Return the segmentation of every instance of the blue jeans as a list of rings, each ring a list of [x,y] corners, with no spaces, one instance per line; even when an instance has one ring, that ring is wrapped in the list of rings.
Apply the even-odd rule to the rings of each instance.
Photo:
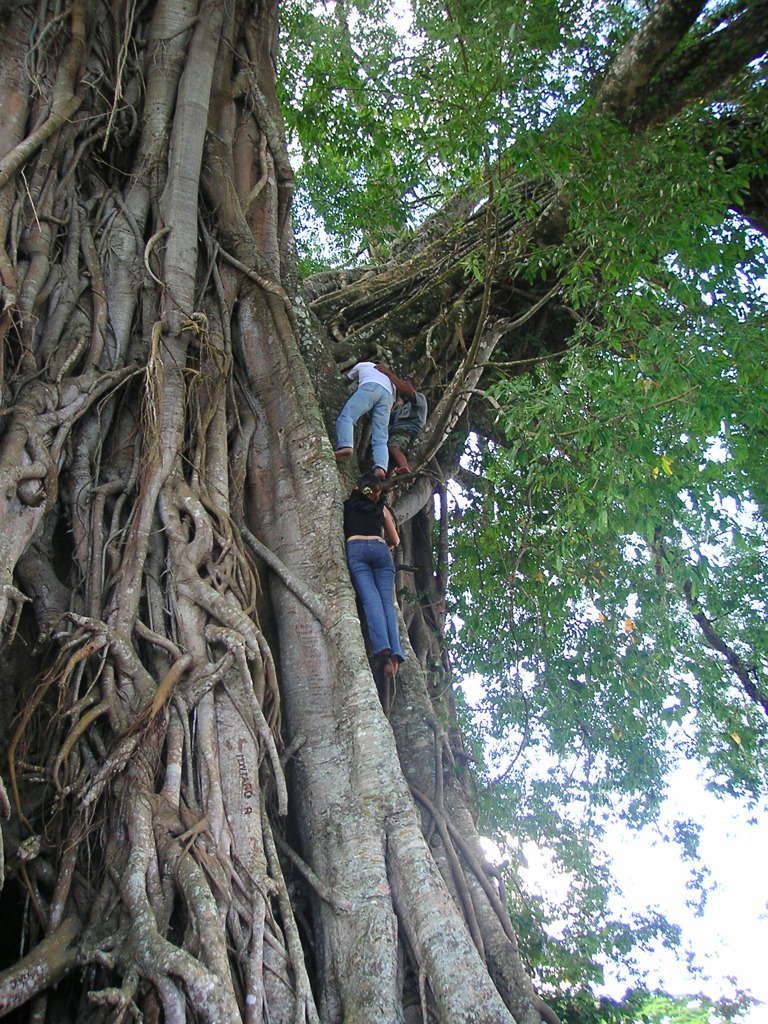
[[[394,605],[394,588],[395,570],[391,555],[385,542],[373,539],[346,541],[347,560],[353,585],[363,607],[371,646],[375,655],[388,648],[392,655],[406,660],[400,641],[398,625]]]
[[[354,448],[354,425],[369,410],[372,415],[372,438],[371,443],[374,467],[380,467],[386,471],[388,467],[389,458],[387,449],[390,415],[394,400],[392,394],[376,383],[367,383],[359,386],[345,404],[336,422],[337,448]]]

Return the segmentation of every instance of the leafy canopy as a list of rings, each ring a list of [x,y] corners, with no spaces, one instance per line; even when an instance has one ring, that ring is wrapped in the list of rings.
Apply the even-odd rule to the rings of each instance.
[[[383,245],[418,224],[452,192],[482,171],[483,163],[505,152],[526,133],[544,128],[558,112],[575,111],[585,100],[591,78],[608,64],[615,33],[625,34],[638,15],[623,3],[543,2],[435,2],[431,0],[392,4],[383,0],[291,0],[282,6],[281,97],[291,145],[299,161],[296,209],[300,241],[310,255],[347,260],[372,239]],[[324,253],[314,251],[312,238],[320,226],[328,242]]]

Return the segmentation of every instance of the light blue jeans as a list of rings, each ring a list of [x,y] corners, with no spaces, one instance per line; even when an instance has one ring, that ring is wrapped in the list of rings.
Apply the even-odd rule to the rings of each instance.
[[[359,386],[345,404],[336,422],[337,448],[354,448],[354,428],[357,421],[366,413],[370,411],[372,420],[372,437],[371,444],[374,467],[381,467],[386,472],[389,460],[388,449],[389,420],[394,399],[391,393],[377,383],[367,383]]]
[[[347,560],[353,584],[362,605],[373,653],[377,654],[387,649],[404,662],[405,658],[400,640],[397,618],[394,606],[394,592],[395,568],[387,544],[381,540],[369,539],[359,539],[346,541]]]

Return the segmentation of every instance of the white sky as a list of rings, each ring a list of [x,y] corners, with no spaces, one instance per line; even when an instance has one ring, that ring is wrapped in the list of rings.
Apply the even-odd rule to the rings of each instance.
[[[675,843],[662,841],[661,829],[634,833],[617,824],[608,834],[606,849],[614,861],[614,874],[625,896],[624,908],[617,904],[614,910],[640,911],[653,906],[682,928],[684,946],[694,950],[694,964],[702,973],[691,974],[683,954],[659,948],[654,954],[638,954],[638,961],[647,972],[648,989],[661,988],[673,995],[705,994],[714,999],[733,996],[736,986],[764,1002],[743,1019],[752,1024],[768,1024],[768,873],[765,869],[768,834],[768,807],[759,807],[750,813],[737,801],[722,801],[707,793],[695,774],[695,767],[688,762],[674,776],[663,820],[669,822],[680,817],[692,817],[703,825],[700,841],[701,859],[711,872],[710,883],[716,883],[699,918],[685,902],[692,895],[684,888],[690,873]],[[526,847],[530,868],[527,879],[552,888],[551,866],[537,862]],[[606,986],[605,994],[619,999],[629,986],[627,979],[617,974]]]
[[[652,953],[636,952],[637,962],[646,973],[644,981],[649,990],[662,989],[675,996],[703,994],[713,999],[733,997],[738,988],[762,1002],[741,1019],[749,1024],[768,1024],[768,800],[749,810],[744,802],[733,799],[719,799],[706,790],[694,761],[683,762],[669,779],[669,795],[657,827],[635,832],[618,823],[608,827],[604,847],[613,864],[613,874],[625,897],[611,906],[617,917],[654,908],[682,929],[682,944],[678,952],[659,947]],[[686,889],[692,865],[682,860],[679,845],[663,838],[672,836],[672,821],[691,818],[703,827],[699,837],[700,861],[711,873],[707,880],[709,894],[701,916],[685,902],[698,896]],[[528,842],[523,850],[529,866],[522,871],[528,891],[544,891],[554,899],[563,899],[568,881],[554,871],[550,858]],[[606,964],[606,985],[602,993],[618,1000],[637,983]],[[462,687],[470,704],[476,703],[480,693],[480,680],[467,678]],[[692,968],[687,964],[686,950],[694,951]]]
[[[765,868],[768,845],[768,807],[759,807],[749,814],[744,805],[732,800],[722,801],[707,793],[695,773],[695,767],[689,763],[680,768],[674,777],[666,820],[688,815],[703,824],[699,852],[717,888],[710,893],[701,918],[685,905],[687,870],[674,843],[663,843],[657,833],[633,834],[616,827],[609,840],[617,878],[630,906],[655,905],[683,929],[683,940],[695,953],[694,964],[703,970],[703,976],[691,976],[685,961],[664,950],[642,961],[649,971],[649,987],[661,986],[677,996],[700,991],[714,998],[734,994],[731,980],[766,1004],[754,1008],[746,1019],[752,1024],[768,1024],[768,971],[765,964],[768,951],[768,873]],[[609,994],[622,994],[623,986]]]

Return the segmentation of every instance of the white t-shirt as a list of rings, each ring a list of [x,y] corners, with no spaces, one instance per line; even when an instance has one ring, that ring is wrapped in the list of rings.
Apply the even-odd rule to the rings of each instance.
[[[357,380],[359,386],[363,384],[372,383],[378,384],[394,397],[396,393],[396,389],[391,381],[387,376],[376,369],[374,363],[370,362],[359,362],[348,371],[347,376],[353,380]]]

